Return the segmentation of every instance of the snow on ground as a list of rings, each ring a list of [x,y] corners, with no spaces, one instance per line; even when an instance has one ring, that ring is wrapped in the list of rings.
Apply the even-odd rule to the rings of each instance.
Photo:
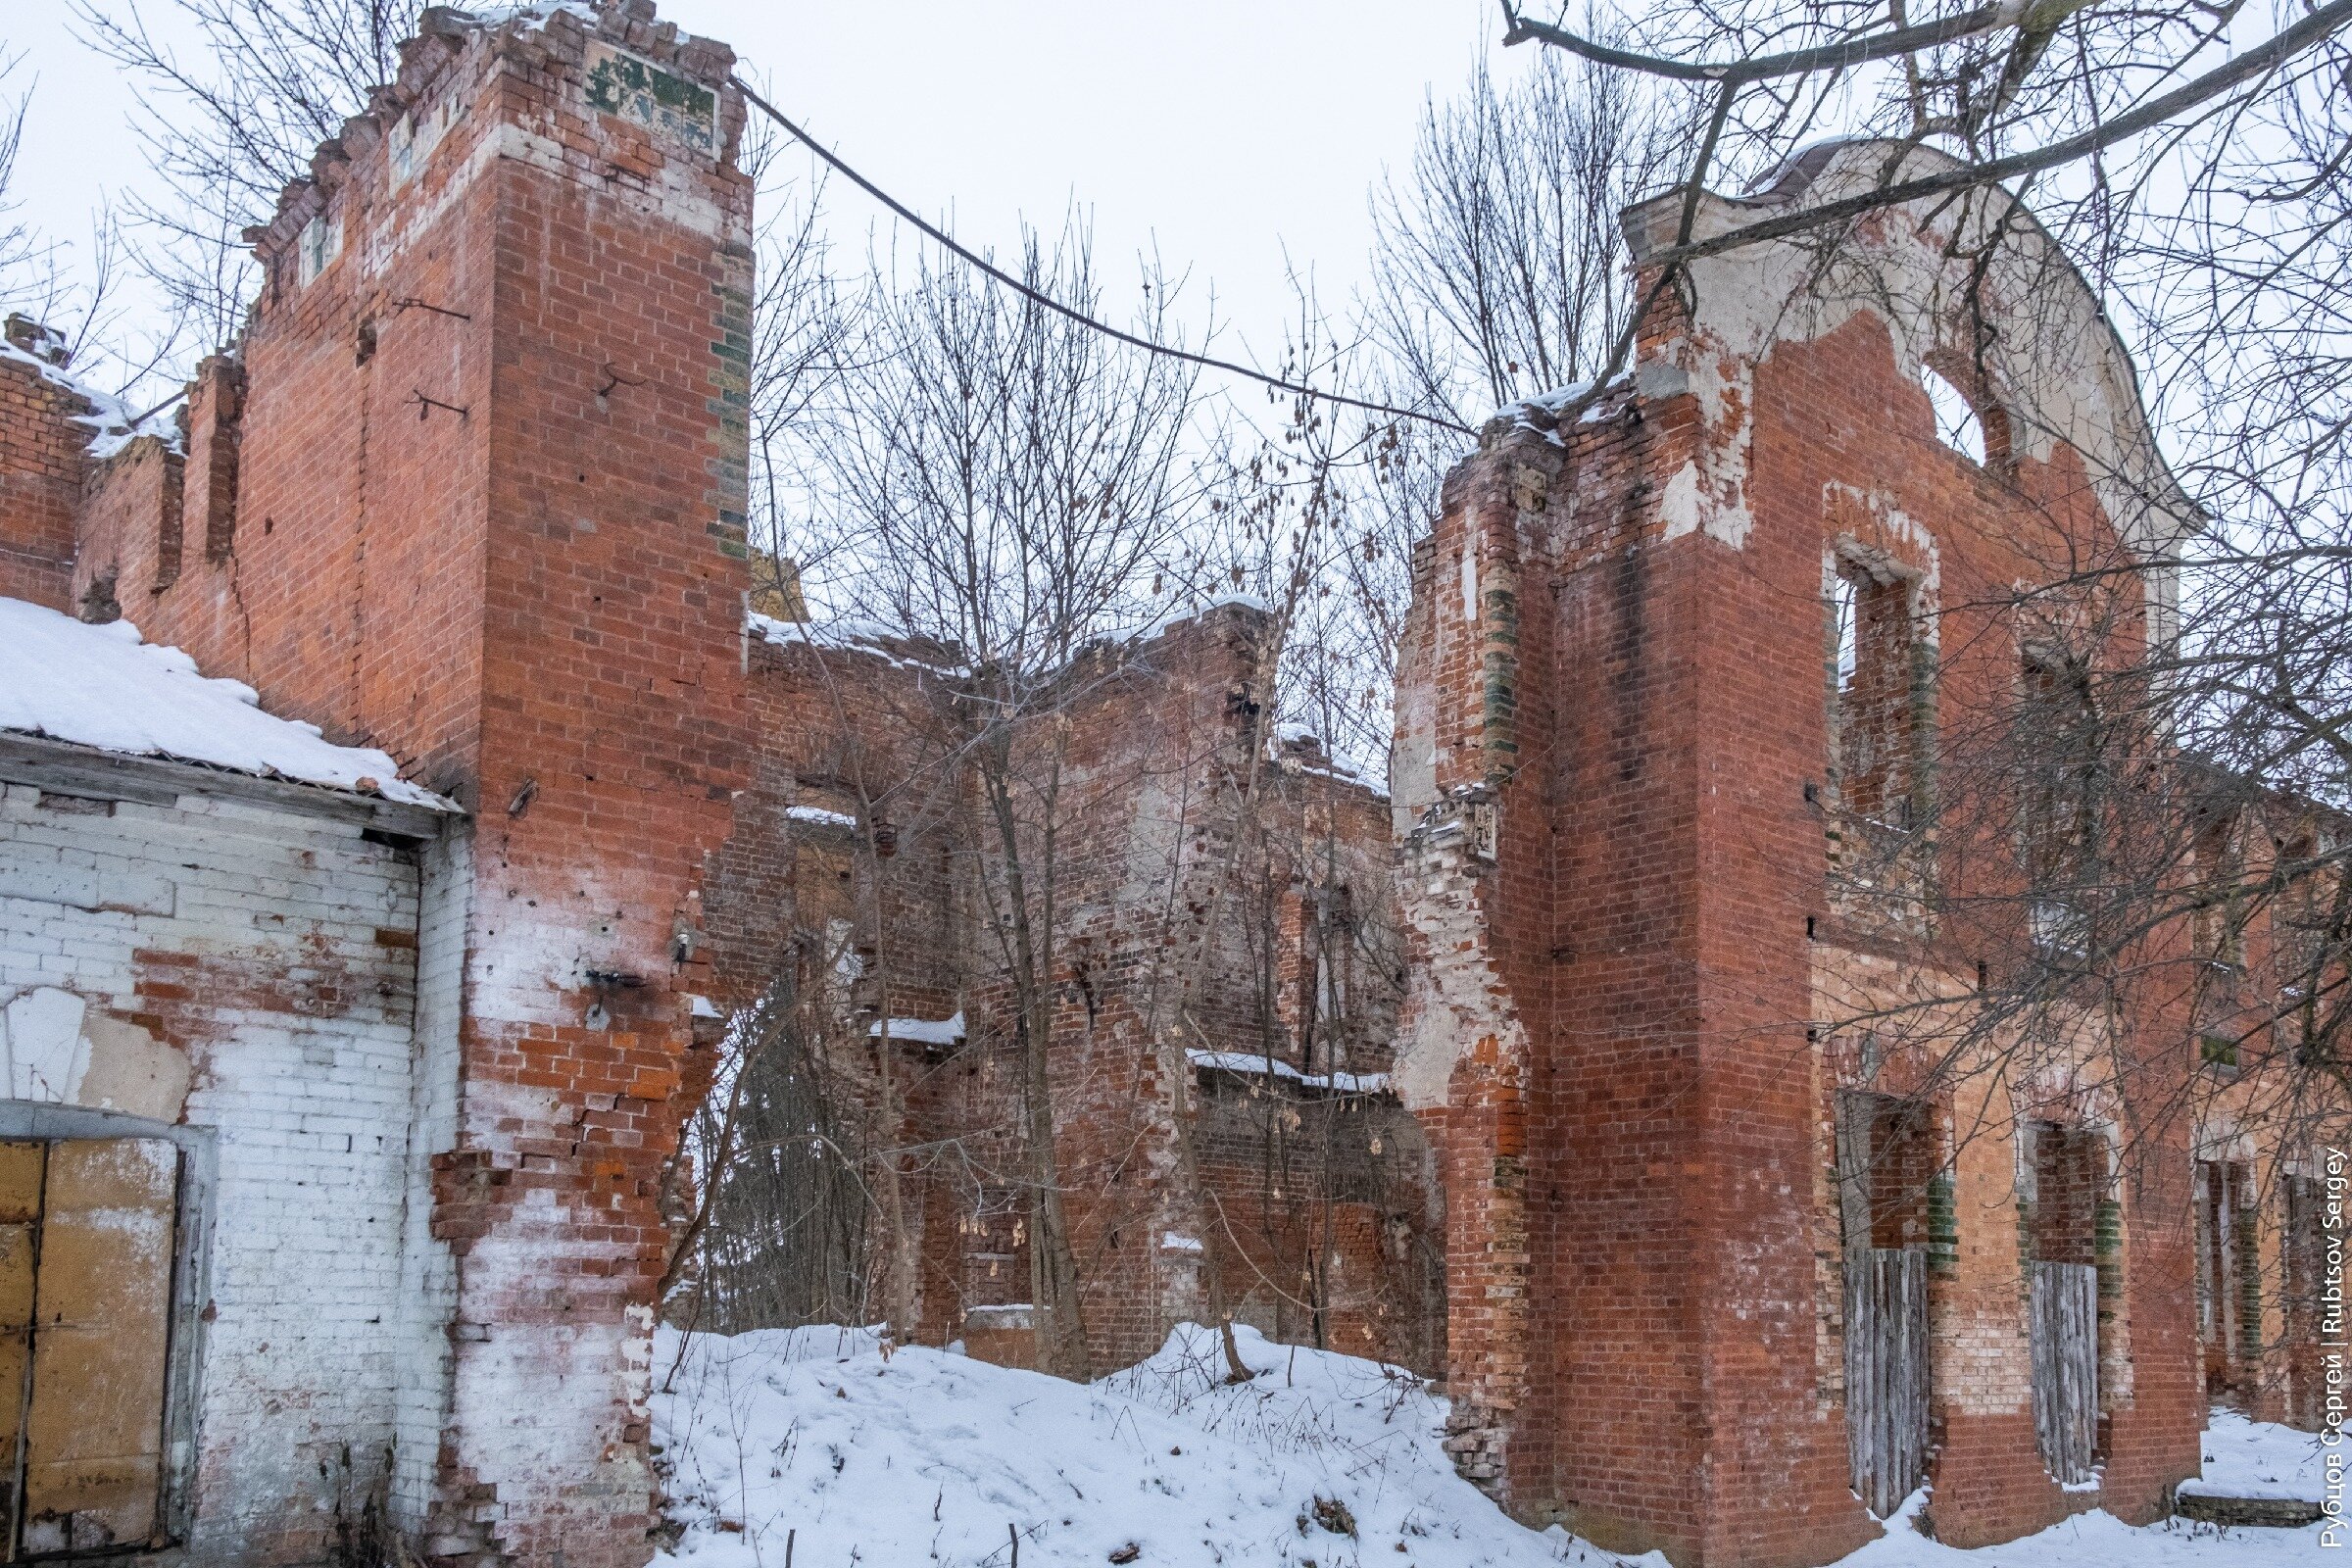
[[[2180,1493],[2247,1498],[2291,1498],[2317,1502],[2323,1500],[2323,1449],[2315,1435],[2278,1424],[2255,1422],[2232,1410],[2215,1409],[2202,1443],[2203,1479],[2182,1483]]]
[[[1132,1562],[1141,1568],[1529,1568],[1542,1563],[1665,1568],[1659,1554],[1626,1560],[1554,1530],[1538,1533],[1516,1525],[1453,1472],[1440,1443],[1446,1405],[1409,1374],[1357,1358],[1272,1344],[1248,1328],[1236,1332],[1254,1380],[1227,1388],[1213,1335],[1187,1327],[1148,1361],[1085,1387],[913,1346],[884,1356],[872,1332],[827,1328],[715,1336],[661,1331],[656,1359],[655,1439],[682,1535],[674,1551],[695,1568],[783,1568],[789,1543],[794,1568],[1009,1568],[1008,1531],[1018,1530],[1023,1568]],[[2096,1512],[2002,1546],[1964,1552],[1924,1539],[1902,1519],[1841,1568],[2277,1568],[2323,1561],[2316,1531],[2224,1530],[2180,1521],[2135,1530]]]
[[[1022,1568],[1103,1563],[1133,1543],[1138,1568],[1337,1568],[1361,1561],[1424,1568],[1499,1568],[1619,1560],[1513,1523],[1453,1473],[1438,1443],[1444,1408],[1412,1375],[1352,1357],[1272,1345],[1248,1328],[1238,1331],[1245,1359],[1262,1375],[1241,1388],[1212,1387],[1219,1365],[1214,1336],[1181,1329],[1154,1357],[1089,1387],[911,1346],[884,1360],[870,1332],[803,1329],[719,1337],[663,1332],[657,1350],[655,1424],[677,1514],[691,1523],[677,1552],[700,1568],[779,1568],[792,1531],[795,1568],[905,1568],[933,1563],[1009,1568],[1008,1529],[1020,1530]]]
[[[1907,1527],[1906,1516],[1916,1512],[1925,1494],[1915,1494],[1886,1535],[1841,1560],[1836,1568],[2300,1568],[2340,1559],[2320,1544],[2318,1526],[2296,1530],[2217,1527],[2178,1518],[2143,1528],[2129,1527],[2102,1510],[2082,1514],[2032,1536],[1994,1546],[1964,1550],[1929,1541]]]

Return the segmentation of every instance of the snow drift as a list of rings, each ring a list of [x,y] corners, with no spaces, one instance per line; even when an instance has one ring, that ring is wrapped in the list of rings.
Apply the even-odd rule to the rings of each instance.
[[[1247,1327],[1237,1331],[1244,1359],[1261,1375],[1246,1386],[1222,1387],[1215,1337],[1188,1325],[1150,1359],[1088,1387],[913,1346],[883,1358],[871,1332],[827,1329],[684,1337],[665,1329],[657,1348],[655,1423],[675,1515],[688,1525],[677,1551],[704,1568],[780,1568],[790,1532],[796,1567],[1009,1564],[1009,1531],[1020,1533],[1022,1566],[1104,1564],[1133,1544],[1137,1565],[1332,1567],[1367,1561],[1441,1568],[1619,1562],[1558,1533],[1520,1528],[1453,1472],[1440,1446],[1445,1407],[1413,1374],[1350,1356],[1273,1345]]]
[[[1658,1553],[1628,1560],[1554,1530],[1528,1531],[1454,1474],[1440,1443],[1446,1404],[1410,1373],[1353,1357],[1272,1344],[1246,1327],[1236,1333],[1254,1381],[1226,1387],[1214,1336],[1187,1325],[1149,1360],[1086,1387],[915,1346],[885,1356],[873,1332],[829,1328],[713,1336],[661,1331],[655,1366],[655,1444],[679,1534],[674,1554],[700,1568],[783,1568],[789,1544],[793,1568],[1010,1568],[1010,1535],[1018,1533],[1022,1568],[1132,1563],[1139,1568],[1512,1568],[1547,1563],[1666,1568]],[[2138,1530],[2095,1512],[2003,1546],[1964,1552],[1928,1541],[1910,1526],[1924,1498],[1916,1494],[1886,1536],[1847,1559],[1847,1568],[2268,1568],[2322,1561],[2316,1531],[2223,1531],[2180,1521]],[[2304,1437],[2269,1428],[2267,1459]]]

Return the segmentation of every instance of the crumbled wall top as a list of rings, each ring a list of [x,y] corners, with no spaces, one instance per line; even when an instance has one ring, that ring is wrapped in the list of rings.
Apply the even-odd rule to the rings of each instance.
[[[592,39],[651,62],[712,93],[715,127],[710,156],[730,160],[742,125],[742,102],[725,91],[737,57],[724,42],[683,33],[674,24],[656,21],[655,0],[536,0],[528,4],[470,12],[448,6],[427,7],[418,18],[416,36],[400,43],[401,68],[394,81],[373,90],[367,112],[346,121],[337,136],[321,142],[312,160],[310,176],[286,185],[270,222],[246,229],[245,238],[266,258],[286,251],[349,177],[352,164],[375,148],[414,106],[428,96],[477,39],[490,51],[580,58]]]
[[[1979,203],[1924,198],[1815,231],[1760,241],[1688,263],[1698,306],[1676,364],[1642,366],[1648,381],[1685,375],[1706,406],[1727,360],[1753,365],[1777,342],[1816,339],[1866,310],[1886,319],[1902,366],[1983,364],[1985,393],[2007,414],[2012,454],[2043,461],[2060,442],[2079,453],[2111,521],[2133,550],[2159,560],[2205,519],[2164,463],[2145,413],[2132,361],[2092,290],[2054,239],[2002,190],[1987,187]],[[1788,161],[1766,188],[1744,198],[1701,193],[1690,238],[1701,242],[1790,210],[1828,205],[1894,180],[1929,176],[1964,167],[1945,153],[1877,139],[1818,144]],[[1628,208],[1623,224],[1638,265],[1646,265],[1674,245],[1685,203],[1680,191]],[[1982,283],[1983,332],[1968,315],[1974,251],[1992,254]],[[1737,510],[1736,485],[1725,485],[1720,500]]]
[[[116,456],[140,436],[153,436],[176,451],[181,437],[170,406],[143,416],[122,400],[88,385],[71,372],[63,341],[53,330],[21,316],[10,316],[0,339],[0,360],[19,364],[83,406],[84,412],[72,417],[91,431],[87,454],[99,462]]]

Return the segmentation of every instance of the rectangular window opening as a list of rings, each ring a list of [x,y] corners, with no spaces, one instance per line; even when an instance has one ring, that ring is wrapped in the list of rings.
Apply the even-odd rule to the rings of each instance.
[[[1916,698],[1914,665],[1917,651],[1911,585],[1899,576],[1884,579],[1859,564],[1839,557],[1829,584],[1832,694],[1833,762],[1839,782],[1840,800],[1847,810],[1885,828],[1908,832],[1914,825]]]
[[[2259,1266],[2259,1212],[2254,1196],[2251,1170],[2243,1161],[2199,1160],[2196,1167],[2198,1325],[2208,1397],[2239,1398],[2253,1392],[2263,1348],[2262,1303]]]

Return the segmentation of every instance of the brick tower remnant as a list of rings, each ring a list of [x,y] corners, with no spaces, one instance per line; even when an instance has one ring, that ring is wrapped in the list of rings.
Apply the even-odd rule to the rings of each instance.
[[[1919,1064],[1834,1027],[1894,997],[1962,996],[2031,935],[1960,931],[1919,887],[1838,874],[1878,834],[1900,875],[1962,875],[1931,832],[1939,720],[2002,702],[2034,651],[1990,607],[2070,560],[2160,561],[2195,514],[2155,455],[2129,360],[2079,274],[2030,222],[1993,244],[1975,206],[1878,213],[1830,246],[1803,235],[1697,260],[1645,327],[1633,372],[1564,425],[1555,399],[1504,411],[1446,483],[1442,516],[1418,553],[1400,674],[1392,785],[1412,965],[1394,1081],[1429,1130],[1446,1188],[1450,1445],[1460,1468],[1527,1519],[1556,1519],[1615,1549],[1661,1547],[1683,1568],[1768,1568],[1829,1561],[1876,1535],[1849,1442],[1845,1300],[1856,1258],[1925,1278],[1928,1411],[1920,1431],[1933,1506],[1943,1541],[2002,1540],[2091,1504],[2146,1519],[2198,1461],[2182,1200],[2186,1127],[2140,1124],[2129,1166],[2112,1155],[2132,1086],[2063,1062],[2049,1084],[1919,1086]],[[2097,1275],[2099,1380],[2094,1491],[2037,1450],[2026,1272],[2045,1262]],[[1814,150],[1754,198],[1701,200],[1694,238],[1867,187],[1887,149],[1854,144]],[[1876,1169],[1918,1181],[1917,1220],[1876,1237],[1840,1208],[1841,1160],[1887,1094],[1919,1099],[1918,1126],[1881,1117]],[[2108,1030],[2155,1104],[2175,1090],[2184,1024],[2146,986],[2081,1032]],[[1986,449],[1974,459],[1937,440],[1923,365],[1968,390]],[[1681,195],[1625,216],[1644,288],[1683,216]],[[2066,1196],[2017,1139],[2040,1118],[2040,1163],[2081,1175],[2081,1236],[2036,1244]],[[1860,675],[1831,624],[1842,595],[1861,606]],[[2008,849],[1969,858],[1981,890],[2007,891]],[[2134,628],[2161,630],[2170,582],[2153,570]],[[1884,732],[1867,767],[1850,737],[1866,721]],[[1973,315],[1969,255],[1992,252]],[[2148,963],[2179,959],[2160,935]]]
[[[448,947],[450,988],[419,996],[412,1214],[400,1319],[378,1329],[406,1359],[385,1506],[434,1562],[633,1568],[648,1556],[653,1494],[646,1406],[657,1289],[668,1247],[660,1187],[690,1090],[711,1054],[692,1042],[697,997],[722,990],[702,954],[700,887],[753,756],[742,680],[751,183],[733,162],[744,114],[727,47],[656,22],[651,0],[606,0],[479,18],[429,7],[392,81],[319,152],[253,240],[265,278],[240,343],[200,370],[177,440],[150,434],[67,457],[16,448],[58,421],[0,420],[0,590],[58,605],[115,604],[148,635],[258,689],[269,710],[389,753],[470,814],[428,858],[421,938],[427,970]],[[0,399],[68,396],[15,362],[0,362]],[[78,550],[61,547],[53,512],[79,487]]]

